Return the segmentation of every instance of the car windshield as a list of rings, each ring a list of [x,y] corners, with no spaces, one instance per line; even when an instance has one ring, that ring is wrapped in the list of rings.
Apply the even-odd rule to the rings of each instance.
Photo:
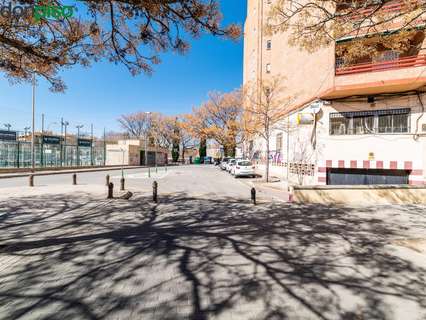
[[[233,159],[229,161],[231,165],[232,164],[235,164],[236,160],[234,159]]]
[[[252,166],[252,163],[249,161],[239,161],[238,164],[240,166]]]

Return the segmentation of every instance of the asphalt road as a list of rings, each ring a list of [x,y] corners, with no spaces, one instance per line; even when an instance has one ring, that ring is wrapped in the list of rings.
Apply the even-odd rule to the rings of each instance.
[[[414,244],[426,234],[426,206],[393,206],[351,207],[261,202],[255,207],[248,201],[249,181],[236,179],[214,167],[204,166],[174,167],[154,178],[159,182],[160,202],[151,202],[150,189],[153,179],[148,179],[142,169],[127,172],[128,188],[135,193],[131,200],[105,199],[104,173],[81,174],[79,186],[68,185],[69,176],[40,177],[35,188],[19,186],[19,180],[9,181],[18,184],[9,188],[3,187],[0,193],[0,319],[44,319],[101,320],[105,319],[194,320],[269,320],[292,319],[351,320],[370,319],[393,320],[426,320],[426,254],[412,249]],[[120,171],[111,173],[116,182],[120,175]]]

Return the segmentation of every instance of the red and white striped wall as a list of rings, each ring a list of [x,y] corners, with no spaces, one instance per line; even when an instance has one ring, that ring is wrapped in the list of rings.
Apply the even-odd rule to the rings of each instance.
[[[327,168],[342,168],[365,169],[376,169],[411,170],[409,177],[409,185],[421,185],[425,183],[423,176],[423,171],[421,168],[421,164],[414,161],[402,161],[380,160],[327,160],[318,166],[318,184],[326,184],[326,176]]]

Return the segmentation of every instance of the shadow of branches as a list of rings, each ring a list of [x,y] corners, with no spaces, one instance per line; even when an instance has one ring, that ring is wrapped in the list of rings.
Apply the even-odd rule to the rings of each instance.
[[[267,204],[256,206],[231,198],[192,198],[185,193],[164,197],[159,205],[150,204],[142,195],[131,200],[91,201],[88,195],[31,198],[1,203],[0,228],[0,319],[34,318],[51,319],[195,319],[400,319],[403,310],[412,310],[403,319],[420,319],[426,310],[426,270],[412,261],[390,253],[389,243],[408,231],[393,219],[379,216],[370,208],[350,208],[306,205]],[[399,207],[400,214],[412,217],[413,224],[425,226],[424,206]]]

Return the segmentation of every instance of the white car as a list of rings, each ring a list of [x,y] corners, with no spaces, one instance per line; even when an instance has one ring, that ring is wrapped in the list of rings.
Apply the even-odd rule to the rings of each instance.
[[[220,169],[225,170],[226,170],[226,168],[227,164],[230,159],[231,158],[226,157],[222,159],[222,162],[221,160],[219,167],[220,165]]]
[[[232,169],[232,166],[235,164],[236,160],[234,159],[229,159],[229,160],[226,165],[226,171],[230,173]]]
[[[255,167],[250,160],[238,160],[232,169],[232,173],[236,178],[239,177],[244,176],[255,177]]]

